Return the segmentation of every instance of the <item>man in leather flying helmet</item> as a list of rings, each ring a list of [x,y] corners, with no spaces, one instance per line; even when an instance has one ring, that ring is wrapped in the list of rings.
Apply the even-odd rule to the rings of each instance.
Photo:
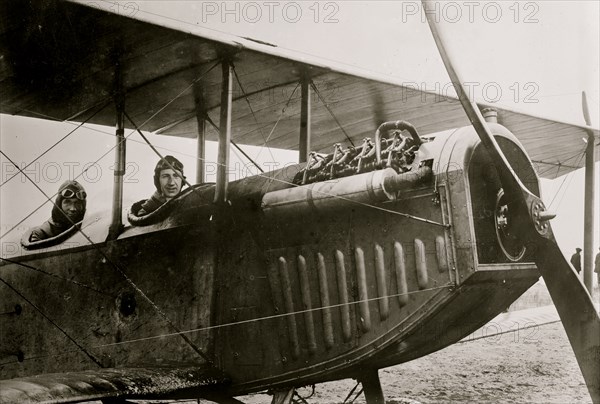
[[[50,219],[39,226],[31,229],[29,239],[30,243],[54,237],[64,232],[82,220],[85,214],[86,206],[86,199],[87,195],[82,185],[75,180],[65,181],[60,187],[52,211]]]
[[[182,188],[185,177],[183,173],[183,164],[173,156],[167,155],[158,162],[154,170],[154,183],[156,190],[150,198],[141,205],[141,209],[137,212],[137,216],[142,216],[150,213],[159,208],[159,207],[179,194]]]

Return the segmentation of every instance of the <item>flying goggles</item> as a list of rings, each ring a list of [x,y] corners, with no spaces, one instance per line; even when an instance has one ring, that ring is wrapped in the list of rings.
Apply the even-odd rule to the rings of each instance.
[[[65,189],[60,192],[61,196],[67,199],[76,198],[80,200],[85,200],[87,195],[85,191],[78,191],[76,192],[72,190],[67,188],[68,189]]]

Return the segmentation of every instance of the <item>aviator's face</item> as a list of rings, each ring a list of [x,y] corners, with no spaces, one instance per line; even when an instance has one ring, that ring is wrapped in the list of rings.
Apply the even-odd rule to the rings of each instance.
[[[71,219],[75,219],[80,216],[83,210],[83,205],[81,201],[75,198],[68,199],[63,199],[61,203],[61,208],[64,213]]]
[[[180,192],[182,185],[182,178],[179,172],[175,171],[171,169],[163,169],[160,173],[159,179],[160,185],[160,189],[162,194],[165,198],[170,199],[176,196]]]

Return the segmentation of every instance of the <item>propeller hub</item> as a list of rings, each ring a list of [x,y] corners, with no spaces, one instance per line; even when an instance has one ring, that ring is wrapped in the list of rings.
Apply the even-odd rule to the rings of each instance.
[[[531,205],[530,212],[536,230],[540,235],[545,236],[549,233],[549,225],[548,221],[556,216],[555,214],[546,211],[546,207],[542,201],[538,199],[534,201]]]

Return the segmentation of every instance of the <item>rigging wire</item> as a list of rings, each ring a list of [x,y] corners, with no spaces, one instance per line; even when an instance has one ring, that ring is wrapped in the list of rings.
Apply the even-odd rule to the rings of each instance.
[[[578,151],[574,154],[570,150],[569,152],[558,154],[552,157],[554,157],[560,160],[557,163],[553,163],[544,161],[540,161],[532,160],[533,163],[548,165],[551,166],[540,172],[537,174],[541,176],[546,174],[552,171],[555,167],[559,167],[559,169],[562,167],[571,168],[575,170],[581,168],[577,166],[579,164],[574,162],[575,165],[566,165],[565,163],[575,158],[580,157],[582,152]],[[569,156],[564,158],[561,156]],[[560,161],[561,157],[563,161]]]
[[[566,190],[570,184],[571,181],[574,175],[575,171],[571,171],[571,172],[564,176],[564,177],[558,189],[555,193],[549,205],[548,204],[548,208],[549,210],[552,206],[556,198],[560,192],[564,185],[567,178],[570,178],[569,182],[566,187],[563,196],[564,198],[564,194],[566,194]],[[577,163],[578,166],[585,154],[585,148],[580,154],[579,159]],[[562,196],[557,206],[557,209],[559,205],[560,207],[560,202],[562,202]]]
[[[428,219],[388,209],[367,203],[356,201],[340,196],[332,195],[312,188],[312,192],[335,197],[342,200],[385,212],[395,214],[407,218],[422,222],[439,226],[446,228],[450,228],[450,225],[441,223]],[[144,134],[136,127],[137,132],[141,135],[144,140],[162,160],[163,157],[157,150],[150,142]],[[134,126],[136,126],[127,113],[125,112],[126,116]],[[183,181],[190,187],[192,186],[184,177]],[[291,184],[287,181],[279,180],[284,183]],[[174,170],[170,163],[166,163]],[[211,119],[208,122],[214,125]],[[291,100],[291,95],[288,102]],[[273,179],[275,178],[267,177]]]
[[[450,228],[450,225],[441,223],[428,219],[416,216],[401,212],[396,211],[379,206],[363,202],[357,201],[352,199],[337,195],[333,195],[316,189],[312,189],[312,193],[321,194],[325,196],[329,196],[354,204],[365,207],[370,208],[400,216],[405,218],[422,222],[446,228]],[[291,182],[280,179],[259,174],[256,176],[262,177],[296,187],[301,186]],[[211,125],[215,125],[210,120]]]
[[[357,202],[340,196],[336,196],[337,198],[363,206],[372,208],[422,222],[439,226],[449,228],[449,225],[444,224],[427,219],[418,217],[408,214],[361,202]],[[197,81],[204,75],[211,71],[211,70],[219,64],[218,60],[215,64],[199,77],[193,81],[193,83],[180,93],[172,100],[166,104],[138,127],[126,136],[120,141],[122,142],[129,138],[133,133],[137,131],[141,133],[140,128],[152,119],[172,102],[179,97]],[[37,208],[2,235],[0,237],[1,239],[11,232],[46,204],[48,202],[44,202]],[[98,162],[116,147],[118,146],[116,144],[94,162],[94,164]],[[272,180],[278,181],[289,185],[296,186],[298,185],[290,182],[275,178],[267,177]],[[290,96],[286,105],[282,111],[282,115],[299,85],[299,82],[294,91]],[[82,175],[93,166],[93,164],[73,178],[75,179]],[[281,114],[278,120],[271,131],[270,137],[282,116]],[[209,119],[209,123],[214,126],[214,122]],[[142,136],[148,144],[150,144],[143,134]],[[320,191],[315,191],[327,195],[327,193]],[[156,149],[152,146],[156,153],[160,156]],[[51,197],[56,196],[58,192]],[[314,88],[314,83],[311,84]]]
[[[239,146],[236,142],[232,141],[230,141],[233,146],[260,171],[262,173],[264,173],[264,170]],[[237,155],[238,159],[243,160]]]
[[[256,116],[255,112],[253,109],[248,96],[237,73],[236,66],[232,62],[232,69],[239,87],[240,87],[243,96],[250,110],[261,136],[263,139],[265,147],[267,148],[274,162],[275,158],[272,151],[270,147],[266,146],[268,140],[265,140],[264,134]],[[261,148],[256,158],[257,160],[260,155],[262,148]]]
[[[84,237],[111,265],[126,281],[135,291],[139,293],[142,298],[167,322],[167,324],[177,331],[179,331],[177,327],[159,307],[146,295],[128,275],[124,272],[122,268],[118,265],[95,243],[88,236],[79,226],[77,229]],[[201,357],[210,364],[214,362],[209,358],[185,335],[181,334],[182,339]],[[60,212],[74,225],[76,225],[71,218],[59,208],[53,200],[24,172],[25,177],[55,206],[58,207]],[[0,154],[4,155],[15,167],[19,167],[4,152],[0,150]]]
[[[193,86],[194,84],[218,65],[220,61],[216,61],[207,71],[203,73],[197,78],[187,87],[147,119],[139,126],[141,128],[173,102],[177,99]],[[92,167],[123,142],[127,140],[136,130],[132,130],[130,133],[113,146],[79,174],[73,178],[74,181],[85,173]],[[6,236],[46,204],[48,202],[44,202],[28,215],[6,232],[0,236],[0,240]],[[57,192],[51,197],[53,198],[59,193]],[[20,168],[16,166],[18,170]],[[20,170],[24,174],[24,173]]]
[[[340,125],[340,127],[342,130],[343,131],[344,131],[344,135],[345,133],[348,138],[348,136],[345,132],[344,130]],[[329,109],[325,103],[326,108],[328,108],[328,111]],[[335,118],[337,123],[337,120],[334,115],[334,120]],[[351,144],[353,142],[349,139],[347,140],[350,140]],[[563,183],[564,185],[564,181],[563,179]],[[40,155],[38,158],[41,157]],[[331,110],[330,113],[332,113]],[[4,184],[3,182],[2,186]],[[360,394],[360,393],[361,392],[357,393]],[[339,126],[339,121],[338,124]],[[5,183],[7,182],[6,180]],[[562,202],[562,197],[561,200]],[[4,282],[3,279],[2,281]],[[237,74],[236,75],[237,77]],[[238,80],[239,80],[239,79],[238,78]],[[333,117],[333,114],[332,115]],[[256,119],[256,118],[255,117],[255,119]],[[83,124],[83,123],[82,122],[82,124]],[[81,125],[80,124],[80,126],[81,126]],[[68,135],[67,134],[67,136],[68,136]],[[61,140],[62,142],[62,139]],[[59,140],[59,142],[60,142],[60,141]],[[270,149],[269,150],[270,152]],[[30,164],[31,164],[31,163],[30,162]],[[16,174],[15,173],[15,175],[16,175]],[[9,178],[9,180],[10,180],[10,179]],[[0,186],[1,186],[1,185],[0,184]],[[562,185],[561,184],[561,186],[562,186]],[[568,187],[568,186],[567,185],[567,187]],[[556,195],[555,196],[556,198]],[[563,196],[564,196],[564,195],[563,194]],[[553,200],[554,202],[554,199]],[[560,202],[559,203],[560,205]],[[44,202],[44,204],[45,204],[45,203]],[[11,228],[11,230],[12,230],[12,229]],[[3,236],[2,235],[2,237],[3,237]],[[0,280],[1,280],[1,279],[0,278]],[[10,286],[10,285],[9,284],[9,286]],[[42,312],[42,314],[43,314],[43,313]],[[355,398],[356,400],[356,397]],[[354,401],[354,400],[353,399],[353,401]]]
[[[362,202],[358,202],[341,196],[331,195],[325,192],[318,190],[312,191],[328,196],[330,196],[355,204],[371,208],[396,215],[426,223],[448,228],[451,226],[437,222],[427,219],[400,212],[395,211],[378,206]],[[48,201],[45,201],[6,232],[0,236],[0,240],[5,237],[45,205]],[[115,145],[106,152],[85,169],[78,175],[72,179],[77,179],[114,149],[117,146]],[[258,174],[257,176],[266,178],[270,180],[297,187],[298,185],[291,182],[265,175]],[[127,135],[122,141],[127,139],[136,131],[134,130]],[[209,123],[214,126],[214,122],[209,119]],[[107,132],[98,131],[102,133],[110,134]],[[198,160],[207,160],[197,157]],[[57,191],[52,197],[56,196],[58,193]],[[217,162],[216,164],[221,164]]]
[[[75,128],[60,139],[29,163],[22,168],[21,168],[15,173],[3,182],[0,184],[0,188],[14,178],[21,172],[29,167],[39,159],[46,154],[56,146],[80,128],[105,108],[109,103],[104,103],[101,107],[85,120],[83,121]]]
[[[171,321],[165,313],[148,297],[118,265],[111,260],[109,256],[102,251],[99,246],[90,239],[80,227],[78,230],[87,240],[111,265],[115,269],[121,274],[130,286],[134,288],[142,297],[146,302],[150,304],[159,315],[174,329],[178,332],[178,328]],[[209,358],[186,336],[182,334],[181,336],[190,347],[194,350],[205,360],[212,365],[212,360]],[[56,206],[55,201],[54,203],[42,189],[25,174],[26,177],[40,190],[48,200]],[[6,157],[12,164],[16,166],[15,164],[4,152],[0,151],[0,153]],[[63,212],[66,218],[74,225],[73,221]]]
[[[94,346],[98,348],[144,341],[174,336],[180,334],[185,334],[201,332],[248,324],[275,319],[279,319],[306,313],[320,311],[327,309],[360,304],[361,303],[375,302],[384,299],[409,295],[443,289],[450,289],[454,288],[454,284],[447,284],[445,285],[403,293],[391,294],[386,296],[370,298],[344,303],[333,304],[326,306],[300,310],[288,313],[277,314],[268,316],[259,317],[247,320],[242,320],[218,325],[202,327],[178,332],[179,333],[167,333],[155,336],[151,336]]]
[[[0,278],[0,282],[4,283],[7,286],[15,293],[19,296],[29,304],[46,319],[64,335],[72,342],[77,346],[79,351],[83,352],[88,358],[101,368],[104,367],[100,361],[89,352],[63,329],[54,321],[47,315],[36,305],[10,284],[4,280],[5,279]]]
[[[264,173],[264,171],[257,162],[252,159],[241,147],[237,145],[237,143],[230,139],[230,143],[243,154],[243,156],[247,159],[262,173]],[[206,115],[205,119],[219,134],[220,130],[214,122],[210,117],[211,116]],[[197,160],[202,160],[202,159],[198,157]],[[193,156],[191,157],[195,157],[197,156]]]
[[[542,176],[553,170],[556,166],[558,168],[563,167],[573,169],[577,169],[582,168],[564,164],[566,162],[581,155],[581,151],[574,154],[573,155],[571,150],[570,151],[555,155],[559,157],[564,155],[569,156],[561,162],[554,163],[546,161],[532,160],[533,163],[551,166],[539,171],[538,176]],[[177,150],[162,146],[154,146],[158,149],[202,161],[206,161],[207,160],[188,153],[184,153],[179,150]],[[232,145],[236,147],[245,157],[263,173],[265,171],[245,153],[241,147],[232,141]],[[115,136],[112,132],[105,131],[97,128],[88,127],[85,129],[109,136]],[[207,115],[206,119],[217,132],[219,129],[214,122]],[[147,145],[147,143],[139,140],[128,138],[128,141],[139,144]],[[49,116],[42,114],[37,114],[46,119],[54,120],[61,122],[61,121]],[[45,202],[31,213],[34,213],[46,203]],[[74,125],[78,125],[69,121],[63,123]],[[296,184],[288,183],[290,185],[294,185]],[[34,111],[26,111],[32,113]],[[99,158],[96,162],[100,160]],[[29,217],[28,215],[25,219]]]
[[[282,109],[279,116],[277,120],[273,126],[266,140],[261,147],[257,156],[256,157],[257,160],[260,155],[260,152],[268,143],[276,128],[283,117],[295,93],[300,85],[300,83],[298,82],[291,94],[286,103]]]
[[[422,289],[404,293],[400,293],[379,297],[369,298],[345,303],[341,303],[320,307],[294,311],[294,312],[271,315],[247,320],[243,320],[222,324],[181,331],[174,333],[167,333],[110,343],[94,345],[88,348],[94,349],[112,347],[126,344],[135,343],[175,336],[182,334],[186,334],[202,332],[236,326],[276,319],[281,319],[289,316],[293,316],[310,312],[321,311],[327,309],[360,304],[366,302],[374,302],[383,299],[418,294],[443,289],[447,289],[451,290],[456,286],[451,283],[445,285]],[[60,353],[51,355],[42,355],[34,357],[25,358],[25,360],[30,360],[46,358],[64,355],[74,351],[70,350],[64,350]],[[0,366],[8,364],[13,362],[0,363]]]
[[[312,392],[306,397],[302,397],[294,388],[293,397],[297,397],[292,399],[292,403],[295,404],[309,404],[306,400],[314,395],[315,391],[315,386],[313,383],[312,388]]]
[[[136,132],[140,135],[145,142],[152,150],[162,160],[168,165],[168,167],[174,171],[176,171],[175,167],[171,163],[164,159],[164,157],[154,146],[141,131],[126,111],[123,111],[124,114],[134,127]],[[184,184],[191,188],[195,192],[196,190],[187,180],[186,178],[182,176],[182,180]]]
[[[112,266],[120,272],[122,276],[126,277],[125,278],[131,286],[135,288],[137,292],[141,294],[148,302],[150,304],[154,307],[157,312],[163,316],[165,320],[171,324],[176,331],[178,331],[179,332],[175,334],[179,334],[183,336],[183,333],[180,333],[179,331],[162,312],[135,284],[131,279],[129,279],[125,273],[104,254],[105,253],[98,248],[100,247],[96,247],[101,254],[105,256],[106,259],[110,262],[111,262]],[[136,131],[137,131],[141,134],[144,139],[153,149],[160,157],[160,154],[150,143],[141,132],[139,128],[145,124],[165,108],[172,102],[175,100],[172,100],[168,103],[160,110],[143,123],[140,127],[136,127]],[[45,195],[49,202],[53,203],[51,198],[25,174],[25,176]],[[274,127],[271,131],[269,137],[271,136],[275,128],[282,117],[284,112],[285,112],[285,106],[283,110],[282,108],[282,114],[279,118]],[[81,229],[79,229],[80,231],[84,236],[90,243],[90,244],[95,245],[91,240]],[[201,351],[197,351],[201,356],[210,363],[212,362],[209,358],[205,357]],[[288,100],[288,103],[286,104],[286,108],[287,106],[291,100],[291,99],[299,84],[298,84],[292,93],[292,94]],[[7,155],[3,153],[5,157],[9,159],[14,166],[18,168]],[[193,349],[195,347],[194,346],[187,338],[183,338],[191,345]],[[103,155],[96,161],[98,161],[105,156],[108,152]],[[122,140],[123,141],[129,137],[133,132],[132,131],[129,135]],[[132,122],[133,125],[133,122],[129,116],[127,114],[127,118]],[[389,211],[393,213],[399,214],[399,212]],[[83,123],[78,126],[78,128],[82,126],[84,124]],[[175,99],[179,97],[182,94],[180,93]],[[4,237],[8,232],[7,233],[1,237]],[[365,204],[363,204],[369,206],[371,205]],[[114,149],[115,145],[111,150]],[[12,229],[8,231],[10,232]],[[185,89],[184,92],[186,91]],[[76,178],[79,176],[75,177]],[[32,212],[33,213],[36,211]]]
[[[126,273],[107,256],[85,233],[80,227],[78,230],[99,253],[103,255],[106,260],[110,263],[113,268],[117,270],[124,278],[154,309],[171,327],[177,331],[179,331],[175,325],[157,305],[128,277]],[[190,88],[205,75],[218,65],[220,61],[216,61],[208,70],[192,81],[192,83],[145,121],[140,127],[144,125],[161,112]],[[186,336],[182,334],[180,335],[188,345],[201,357],[210,364],[212,365],[213,361],[209,358]],[[55,204],[49,196],[25,173],[21,171],[25,176],[51,203]],[[18,167],[4,152],[0,151],[17,169]],[[125,139],[136,131],[131,131],[127,136],[120,140],[119,144],[125,141]],[[66,214],[65,216],[69,221],[73,222]],[[114,145],[109,151],[115,148],[118,145]],[[106,152],[101,158],[105,156]]]
[[[90,286],[72,279],[64,278],[55,274],[51,273],[30,265],[17,261],[1,257],[0,256],[0,260],[1,260],[24,267],[25,268],[53,277],[66,282],[72,283],[78,286],[91,290],[95,292],[113,298],[117,297],[107,292],[102,291]]]
[[[560,163],[556,163],[536,162],[532,161],[533,163],[544,164],[549,166],[544,169],[540,169],[538,173],[538,177],[547,175],[551,172],[556,169],[556,172],[553,179],[558,179],[561,168],[565,168],[570,170],[564,175],[567,175],[581,168],[582,167],[576,167],[571,165],[567,165]],[[574,155],[563,161],[567,161],[572,158],[579,157],[582,152],[578,152]],[[577,164],[575,161],[573,164]]]
[[[567,192],[566,192],[572,181],[575,175],[573,170],[570,174],[570,178],[565,189],[565,191],[562,195],[560,199],[557,204],[556,208],[557,210],[560,206]],[[585,154],[585,152],[584,152],[581,157],[580,160],[584,158]]]
[[[348,140],[352,147],[356,147],[355,146],[351,138],[345,130],[340,122],[324,99],[321,95],[319,91],[313,81],[311,79],[310,84],[311,86],[325,107],[336,123]]]

